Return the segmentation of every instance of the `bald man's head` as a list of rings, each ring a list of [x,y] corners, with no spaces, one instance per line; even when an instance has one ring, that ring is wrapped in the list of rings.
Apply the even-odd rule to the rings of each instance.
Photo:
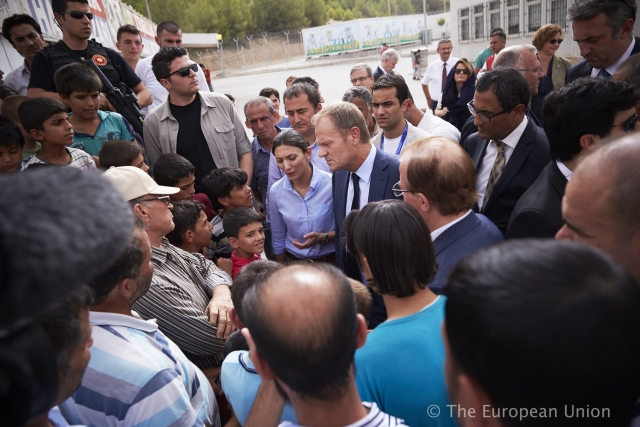
[[[329,264],[298,264],[281,269],[269,275],[247,292],[242,302],[246,326],[261,358],[265,360],[277,378],[299,395],[323,400],[339,398],[346,390],[357,342],[357,315],[355,298],[349,282],[342,272]]]

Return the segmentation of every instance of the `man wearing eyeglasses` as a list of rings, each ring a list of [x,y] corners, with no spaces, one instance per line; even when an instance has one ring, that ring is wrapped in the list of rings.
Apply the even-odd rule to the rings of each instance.
[[[247,186],[251,183],[253,172],[253,161],[250,142],[233,105],[226,96],[213,92],[199,92],[199,81],[197,77],[198,65],[190,60],[185,49],[177,46],[167,46],[154,55],[152,63],[153,73],[158,81],[167,91],[169,95],[165,101],[148,114],[145,120],[144,135],[145,144],[151,167],[163,153],[177,153],[191,162],[195,168],[195,191],[200,194],[202,181],[207,174],[217,168],[228,167],[241,168],[248,174]]]
[[[640,98],[640,94],[628,84],[610,79],[580,79],[574,83],[548,95],[543,110],[545,131],[549,141],[552,159],[536,180],[522,196],[514,209],[509,222],[507,233],[508,238],[536,237],[553,238],[563,225],[561,205],[567,183],[572,179],[573,172],[581,160],[595,149],[602,139],[636,130],[638,118],[635,107]]]
[[[216,376],[223,360],[223,349],[225,341],[233,330],[228,311],[233,307],[230,297],[231,278],[213,263],[197,253],[188,253],[170,244],[165,235],[174,229],[172,206],[169,195],[180,191],[175,187],[160,186],[147,174],[137,167],[111,167],[104,175],[111,180],[132,207],[134,215],[143,220],[152,249],[153,277],[148,291],[133,304],[132,308],[144,319],[156,319],[160,330],[176,344],[190,360],[209,377]]]
[[[530,98],[530,90],[528,82],[518,70],[502,67],[495,67],[478,80],[473,101],[468,104],[478,131],[470,136],[462,145],[476,165],[478,198],[474,210],[485,215],[505,234],[510,216],[519,198],[536,179],[550,159],[548,142],[543,130],[525,116],[525,107]]]
[[[371,93],[371,87],[374,82],[373,72],[370,66],[363,63],[359,63],[352,67],[350,74],[350,80],[353,86],[364,86]]]
[[[73,62],[89,59],[95,63],[109,81],[117,88],[122,81],[138,98],[138,102],[141,107],[151,104],[151,95],[140,79],[126,62],[115,50],[107,48],[90,39],[92,32],[92,22],[93,16],[87,0],[52,0],[51,4],[55,20],[64,34],[60,41],[41,50],[34,56],[28,91],[28,97],[47,97],[62,100],[56,91],[53,77],[54,73],[63,66]],[[102,92],[100,98],[101,107],[106,109],[115,110]]]

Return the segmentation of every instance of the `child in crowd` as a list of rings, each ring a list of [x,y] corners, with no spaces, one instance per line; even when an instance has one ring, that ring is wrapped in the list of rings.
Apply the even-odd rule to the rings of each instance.
[[[261,259],[260,254],[263,252],[265,239],[261,216],[253,208],[247,207],[238,207],[227,213],[223,219],[223,226],[230,245],[234,248],[231,258],[233,265],[231,277],[234,279],[243,267],[250,263]]]
[[[173,202],[172,215],[173,213],[174,230],[169,233],[166,236],[170,243],[183,250],[190,253],[202,253],[204,248],[208,245],[211,239],[211,224],[207,220],[203,204],[194,200],[182,200]]]
[[[29,98],[22,103],[18,109],[20,120],[25,130],[37,141],[41,144],[41,149],[26,161],[24,168],[28,168],[33,165],[68,165],[85,170],[96,169],[96,164],[90,155],[81,150],[69,147],[73,142],[73,128],[68,118],[67,109],[63,103],[51,98]]]
[[[42,146],[27,132],[26,132],[20,121],[18,110],[19,107],[28,97],[20,95],[13,95],[4,99],[0,111],[1,115],[10,119],[17,123],[24,139],[24,145],[22,151],[22,158],[27,159],[38,152]]]
[[[106,170],[111,167],[130,166],[141,168],[144,172],[148,172],[149,166],[145,163],[143,150],[141,148],[136,142],[121,140],[112,140],[106,142],[100,149],[98,157],[99,157],[99,164],[100,168]]]
[[[239,168],[224,167],[216,169],[209,173],[204,179],[202,183],[202,187],[205,194],[209,199],[218,215],[212,220],[212,239],[214,243],[214,248],[217,249],[229,243],[222,222],[225,215],[230,211],[238,207],[252,207],[252,194],[250,189],[247,185],[247,176],[246,172]]]
[[[23,160],[22,156],[23,146],[25,142],[19,127],[14,121],[6,117],[0,116],[0,174],[10,173],[20,171],[22,167]]]
[[[100,78],[89,66],[75,62],[67,65],[59,69],[54,75],[55,86],[62,100],[69,104],[72,112],[68,117],[74,129],[73,148],[84,150],[99,162],[98,156],[100,149],[104,143],[110,140],[121,140],[134,141],[134,132],[128,122],[118,113],[100,110],[100,92],[102,85]]]

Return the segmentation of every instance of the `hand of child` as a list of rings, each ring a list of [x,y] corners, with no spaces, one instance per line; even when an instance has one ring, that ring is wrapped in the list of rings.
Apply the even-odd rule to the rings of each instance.
[[[231,259],[229,258],[224,258],[220,257],[216,262],[216,264],[219,268],[225,272],[231,277],[232,275],[232,271],[233,263]]]

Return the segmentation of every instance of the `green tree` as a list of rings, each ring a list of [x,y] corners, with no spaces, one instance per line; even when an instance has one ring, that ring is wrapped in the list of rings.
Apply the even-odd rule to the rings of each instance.
[[[344,19],[344,9],[340,6],[334,10],[334,20],[341,21]]]
[[[220,31],[219,26],[219,21],[213,4],[211,0],[194,0],[185,11],[182,21],[181,27],[184,32],[212,33]]]
[[[359,18],[375,17],[378,16],[375,6],[371,1],[363,0],[355,0],[355,6],[353,10],[354,13],[354,17]]]
[[[184,20],[183,15],[188,6],[188,2],[185,0],[148,0],[153,21],[156,23],[167,20],[173,21],[182,26]],[[128,0],[127,3],[130,3],[138,12],[147,17],[147,9],[145,4],[145,0]]]
[[[309,27],[309,21],[305,16],[304,3],[297,0],[254,0],[251,9],[255,22],[256,27],[259,31],[274,32],[290,29],[297,29]]]
[[[325,16],[325,4],[324,0],[305,0],[305,7],[304,14],[308,21],[310,26],[313,27],[323,25],[325,24],[327,20]]]
[[[354,15],[352,11],[349,9],[347,9],[344,14],[343,20],[345,21],[349,21],[354,19]]]

